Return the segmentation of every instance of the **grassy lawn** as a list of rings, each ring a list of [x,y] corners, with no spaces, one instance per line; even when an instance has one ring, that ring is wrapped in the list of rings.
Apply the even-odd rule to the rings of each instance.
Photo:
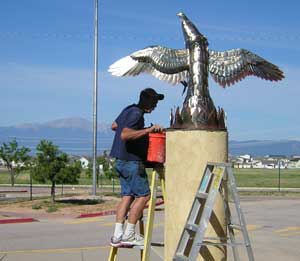
[[[236,178],[237,186],[242,187],[278,187],[279,173],[278,169],[233,169],[233,172]],[[294,170],[296,169],[280,169],[280,181],[281,187],[300,188],[300,169]]]
[[[30,176],[28,172],[26,172],[18,174],[15,180],[15,184],[29,184],[30,182]],[[3,171],[3,169],[0,173],[0,184],[10,184],[10,176],[8,172],[9,171]],[[84,172],[82,172],[80,176],[79,183],[79,185],[92,185],[92,178],[88,178]],[[100,185],[102,181],[103,186],[108,184],[111,185],[113,181],[106,178],[99,179],[99,183]],[[114,179],[114,184],[117,185],[119,184],[119,180],[118,179]],[[39,184],[39,183],[33,180],[33,184]],[[49,183],[46,184],[50,184],[50,181]]]
[[[28,184],[29,182],[29,174],[27,173],[20,173],[16,178],[15,183],[18,184]],[[10,184],[10,176],[8,172],[9,171],[1,171],[0,174],[0,184]]]
[[[233,172],[236,178],[237,186],[242,187],[278,187],[278,169],[273,170],[271,169],[233,169]],[[281,187],[300,188],[300,169],[283,169],[280,171]],[[16,179],[16,184],[29,184],[29,173],[24,172],[19,174]],[[0,184],[10,184],[10,179],[9,175],[7,171],[0,171]],[[83,171],[79,181],[79,185],[92,185],[92,178],[87,177]],[[99,184],[110,185],[113,184],[111,180],[104,178],[101,180],[103,181],[99,180]],[[115,186],[119,184],[119,181],[117,178],[114,181]],[[33,184],[37,184],[37,182],[33,181]],[[149,172],[148,174],[149,178],[151,176]]]

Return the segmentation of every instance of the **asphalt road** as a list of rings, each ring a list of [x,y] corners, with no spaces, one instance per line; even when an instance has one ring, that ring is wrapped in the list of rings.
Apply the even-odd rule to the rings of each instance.
[[[11,187],[8,183],[6,186],[0,184],[0,200],[9,200],[13,201],[19,198],[30,198],[30,185],[16,185],[15,187]],[[62,185],[56,185],[56,195],[61,196],[62,194],[75,195],[85,194],[87,195],[92,193],[92,186],[66,185],[62,188]],[[40,197],[46,196],[50,196],[50,192],[51,190],[50,186],[39,185],[35,185],[32,190],[32,194],[34,199]],[[278,188],[249,187],[242,187],[237,190],[241,191],[256,192],[254,191],[263,192],[278,192]],[[102,187],[99,186],[97,190],[98,193],[107,192],[114,192],[119,193],[120,187],[116,185],[114,187],[110,185],[106,185]],[[300,188],[281,188],[281,192],[300,192]]]
[[[113,230],[114,222],[114,216],[79,219],[40,220],[40,222],[17,224],[12,224],[0,225],[0,261],[45,261],[49,260],[64,261],[80,261],[84,260],[95,261],[107,260],[110,248],[108,244]],[[249,233],[255,256],[255,260],[290,261],[299,260],[300,254],[300,199],[295,198],[253,197],[242,197],[242,205],[246,218]],[[160,242],[163,240],[163,229],[164,219],[163,212],[157,212],[154,228],[153,241]],[[135,249],[120,249],[117,260],[139,260],[139,250]],[[151,260],[162,260],[157,254],[162,254],[164,249],[157,249],[151,255]],[[232,260],[230,252],[227,260]],[[243,257],[244,251],[240,251]],[[244,256],[241,260],[247,260]]]

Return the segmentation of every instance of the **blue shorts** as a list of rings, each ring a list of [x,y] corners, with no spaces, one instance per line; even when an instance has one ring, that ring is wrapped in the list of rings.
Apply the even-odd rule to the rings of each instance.
[[[141,161],[131,161],[121,160],[117,159],[115,167],[120,179],[121,189],[121,196],[130,196],[139,197],[146,196],[150,194],[148,179],[145,169],[144,163]]]

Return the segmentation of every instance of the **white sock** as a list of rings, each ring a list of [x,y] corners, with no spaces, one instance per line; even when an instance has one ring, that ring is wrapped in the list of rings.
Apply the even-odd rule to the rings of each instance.
[[[135,228],[136,224],[127,223],[127,224],[124,234],[126,236],[128,236],[135,232]]]
[[[116,238],[120,238],[123,234],[123,224],[121,223],[115,223],[115,227],[114,236]]]

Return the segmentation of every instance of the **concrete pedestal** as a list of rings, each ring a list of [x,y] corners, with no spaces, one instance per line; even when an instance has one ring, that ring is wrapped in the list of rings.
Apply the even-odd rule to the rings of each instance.
[[[166,141],[165,183],[166,189],[165,216],[165,247],[164,260],[168,261],[172,259],[174,254],[185,223],[207,162],[227,162],[228,156],[228,136],[226,131],[188,130],[172,130],[167,132]],[[208,227],[206,236],[213,237],[226,237],[226,222],[223,203],[219,195],[212,216],[211,223]],[[204,247],[199,256],[199,260],[226,260],[226,247],[214,246]]]

